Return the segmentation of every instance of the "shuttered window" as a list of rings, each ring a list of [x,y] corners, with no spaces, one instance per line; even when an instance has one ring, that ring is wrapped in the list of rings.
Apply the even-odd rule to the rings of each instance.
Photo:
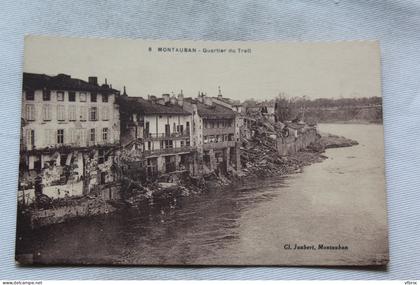
[[[76,106],[70,106],[68,107],[69,111],[69,121],[76,121]]]
[[[34,121],[36,116],[35,111],[35,105],[29,104],[27,106],[26,104],[25,117],[26,115],[26,120],[30,121]]]
[[[82,121],[86,121],[87,119],[87,107],[85,106],[81,106],[80,109],[80,120]]]
[[[51,106],[47,104],[43,106],[43,120],[46,121],[50,121],[51,119]]]
[[[63,105],[58,105],[57,108],[57,117],[58,121],[65,121],[65,106]]]
[[[102,120],[106,120],[105,121],[109,120],[109,111],[108,107],[102,107]]]
[[[95,128],[91,128],[93,129],[90,129],[90,142],[94,142],[96,141],[96,137]]]

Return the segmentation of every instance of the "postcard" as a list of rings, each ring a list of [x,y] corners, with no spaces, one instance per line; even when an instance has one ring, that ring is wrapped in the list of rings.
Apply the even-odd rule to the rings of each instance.
[[[380,49],[377,41],[319,42],[314,43],[177,41],[114,39],[92,39],[28,36],[25,41],[22,93],[21,134],[17,209],[16,260],[19,265],[165,265],[264,266],[358,266],[385,265],[389,261],[382,112]]]

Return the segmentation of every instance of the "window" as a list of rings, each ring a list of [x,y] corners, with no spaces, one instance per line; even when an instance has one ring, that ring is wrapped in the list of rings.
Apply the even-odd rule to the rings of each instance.
[[[79,130],[74,129],[70,129],[70,134],[69,138],[70,142],[71,143],[73,144],[78,142],[77,135],[77,131]]]
[[[148,150],[151,150],[151,143],[152,142],[148,141]]]
[[[99,149],[98,152],[98,164],[101,164],[107,161],[109,157],[109,156],[106,151],[105,149]],[[106,172],[101,172],[104,173]]]
[[[61,166],[65,166],[67,161],[68,155],[69,154],[60,154],[60,164]]]
[[[184,142],[185,141],[181,140],[180,145],[182,147],[184,147]]]
[[[107,142],[108,140],[108,128],[103,128],[102,133],[102,138],[104,142]]]
[[[88,132],[87,134],[88,130],[86,129],[80,129],[78,130],[78,134],[80,137],[80,141],[78,141],[79,144],[84,146],[85,145],[87,144],[88,140]]]
[[[51,106],[49,105],[44,105],[43,108],[43,120],[46,121],[50,121],[51,119]]]
[[[43,101],[50,101],[51,99],[51,91],[49,90],[44,89],[42,95],[43,93]]]
[[[70,91],[68,94],[69,98],[69,102],[75,102],[76,100],[76,95],[74,91]]]
[[[90,110],[90,121],[97,121],[97,107],[91,107]]]
[[[62,91],[57,91],[57,101],[64,101],[64,92]]]
[[[80,121],[86,121],[87,119],[87,107],[85,106],[81,106],[80,109]]]
[[[91,100],[89,101],[93,102],[97,102],[97,93],[95,92],[91,92],[90,98]]]
[[[103,164],[105,161],[105,150],[101,149],[99,149],[98,152],[98,164]]]
[[[165,140],[165,147],[166,149],[171,148],[173,148],[173,141],[171,140]]]
[[[34,99],[34,91],[32,90],[27,90],[25,93],[26,97],[25,95],[26,100],[28,100],[33,101]]]
[[[102,110],[102,120],[106,121],[109,120],[109,111],[107,107],[103,107]]]
[[[29,104],[27,105],[26,106],[26,119],[29,121],[34,121],[35,119],[35,105]]]
[[[69,121],[76,121],[76,106],[70,106],[68,107],[69,113]]]
[[[93,129],[90,129],[90,142],[95,142],[95,136],[96,136],[95,132],[95,128],[91,128]]]
[[[57,143],[59,144],[63,144],[64,142],[64,129],[58,129],[57,132]]]
[[[108,94],[102,94],[102,102],[108,102]]]
[[[186,141],[186,146],[190,146],[190,140],[188,138]]]
[[[87,96],[85,92],[80,92],[79,96],[80,102],[86,102],[87,98]]]
[[[167,124],[165,126],[165,135],[168,136],[170,135],[170,126],[171,125]]]
[[[63,105],[58,105],[57,108],[57,120],[60,121],[65,121],[65,106]]]
[[[34,147],[35,145],[35,130],[30,130],[30,134],[29,141],[30,146]]]

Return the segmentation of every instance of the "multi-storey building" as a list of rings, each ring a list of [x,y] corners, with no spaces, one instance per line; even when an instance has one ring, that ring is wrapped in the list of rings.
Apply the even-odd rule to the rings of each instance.
[[[162,174],[176,172],[188,171],[192,174],[195,174],[194,162],[195,148],[191,145],[192,137],[191,126],[192,118],[192,114],[184,110],[182,106],[183,102],[181,94],[180,100],[165,93],[160,99],[150,95],[147,100],[140,97],[135,97],[121,96],[119,100],[121,115],[121,138],[124,148],[133,151],[137,150],[138,157],[137,162],[138,166],[146,169],[145,173],[148,178],[152,178]],[[140,180],[145,177],[138,177]]]
[[[241,168],[239,150],[239,129],[237,115],[231,108],[215,103],[213,99],[201,93],[196,99],[189,98],[185,98],[183,106],[185,110],[187,110],[193,114],[193,122],[192,126],[193,138],[193,146],[197,148],[198,153],[197,157],[201,172],[205,174],[214,171],[221,173],[226,173],[233,169],[238,170]]]
[[[119,91],[112,89],[108,84],[99,85],[96,77],[89,77],[88,81],[72,78],[64,73],[53,76],[43,74],[23,73],[21,161],[20,166],[21,182],[20,189],[35,189],[35,176],[42,185],[43,193],[51,197],[60,197],[87,194],[97,185],[103,185],[115,180],[111,167],[113,162],[111,149],[119,145],[120,132],[119,111],[116,99],[119,95]],[[31,196],[31,191],[25,191]]]
[[[233,100],[229,98],[223,97],[219,86],[219,93],[217,97],[213,97],[213,102],[231,109],[236,113],[235,120],[235,127],[236,135],[241,139],[245,138],[246,139],[251,139],[252,135],[251,127],[254,122],[255,124],[255,119],[247,115],[245,110],[240,102]]]

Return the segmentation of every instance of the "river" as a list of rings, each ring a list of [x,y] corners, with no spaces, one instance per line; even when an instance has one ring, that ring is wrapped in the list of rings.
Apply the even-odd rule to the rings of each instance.
[[[36,261],[42,263],[148,264],[204,264],[221,265],[225,264],[252,265],[300,264],[313,265],[365,264],[381,260],[386,256],[388,250],[383,146],[383,125],[324,124],[319,126],[322,131],[344,136],[358,141],[359,145],[347,148],[327,149],[325,161],[305,167],[302,173],[250,182],[227,190],[211,191],[198,196],[179,199],[166,205],[156,205],[148,210],[135,208],[103,216],[76,220],[43,228],[23,235],[17,242],[17,253],[32,253]],[[338,245],[347,246],[349,250],[285,250],[286,244],[313,245]]]

